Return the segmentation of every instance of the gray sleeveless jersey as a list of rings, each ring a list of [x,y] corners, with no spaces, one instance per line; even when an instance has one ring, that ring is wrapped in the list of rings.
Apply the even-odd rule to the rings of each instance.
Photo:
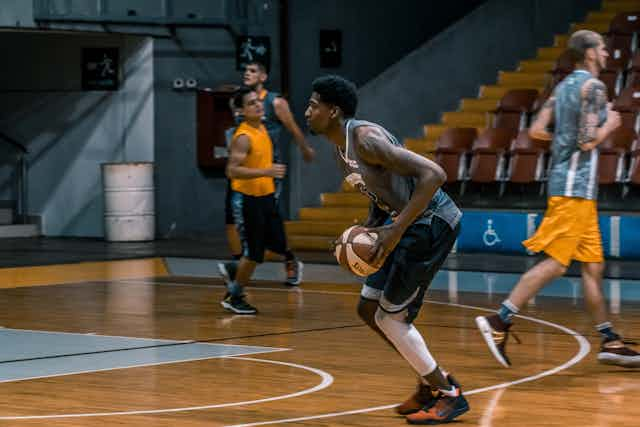
[[[338,148],[338,162],[343,170],[346,180],[370,198],[379,208],[393,216],[398,215],[407,204],[412,196],[415,186],[415,178],[402,176],[378,166],[368,165],[359,158],[354,146],[353,130],[361,126],[372,126],[380,129],[387,138],[390,144],[402,146],[400,142],[384,128],[374,123],[352,119],[346,123],[346,149],[344,153]],[[446,221],[453,229],[460,220],[462,213],[446,193],[438,189],[423,213],[415,222],[430,224],[433,215],[437,216]]]
[[[579,147],[578,138],[580,127],[582,100],[581,91],[584,84],[593,77],[590,73],[584,70],[576,70],[562,81],[555,90],[555,105],[554,109],[555,127],[551,149],[551,163],[549,177],[548,192],[549,196],[558,196],[575,197],[593,200],[597,199],[598,184],[597,180],[598,158],[598,148],[583,152]],[[600,126],[607,119],[606,101],[599,108]]]

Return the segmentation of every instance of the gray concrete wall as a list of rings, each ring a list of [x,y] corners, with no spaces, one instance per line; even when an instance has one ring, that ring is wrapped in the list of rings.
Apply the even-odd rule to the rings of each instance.
[[[2,33],[0,37],[0,49],[12,60],[5,62],[0,73],[0,130],[28,147],[28,198],[29,214],[42,216],[43,222],[43,234],[50,236],[86,236],[99,237],[103,235],[103,200],[100,164],[104,162],[154,161],[154,117],[152,40],[130,36],[49,34],[37,33]],[[81,90],[81,57],[82,47],[119,47],[122,67],[121,89],[114,92]],[[12,183],[6,179],[0,186],[6,190]]]
[[[157,39],[154,48],[155,133],[157,230],[159,236],[195,236],[218,234],[224,231],[224,201],[226,182],[223,171],[201,169],[197,166],[196,153],[196,92],[176,91],[171,88],[171,82],[177,77],[197,79],[200,87],[214,87],[227,83],[240,84],[241,72],[236,69],[234,37],[223,29],[184,29],[178,29],[176,39]],[[279,89],[280,62],[278,1],[252,1],[248,2],[249,20],[247,34],[257,36],[269,36],[272,49],[271,64],[271,74],[274,78],[272,88]]]
[[[312,80],[317,76],[330,73],[339,74],[351,79],[360,87],[452,23],[482,3],[478,0],[451,0],[446,3],[420,0],[399,0],[392,3],[385,0],[326,0],[314,2],[291,0],[290,5],[290,35],[291,67],[290,99],[296,117],[303,123],[303,115],[310,93]],[[296,149],[290,150],[290,213],[294,217],[300,207],[319,204],[319,192],[336,191],[341,181],[335,166],[332,146],[321,138],[309,137],[318,154],[318,161],[305,165]],[[341,30],[343,45],[342,65],[338,68],[326,69],[320,67],[319,54],[319,33],[320,29]]]
[[[11,27],[30,28],[35,26],[35,23],[33,19],[33,0],[2,0],[0,3],[0,27]]]
[[[357,70],[367,58],[377,56],[373,51],[386,52],[386,46],[378,44],[369,45],[363,40],[357,46],[365,46],[362,51],[350,52],[348,42],[344,49],[349,58],[343,68],[334,71],[314,69],[312,61],[299,45],[306,42],[292,40],[292,48],[311,64],[297,68],[304,77],[295,77],[294,96],[298,112],[304,108],[311,78],[321,72],[335,72],[364,85],[359,88],[360,103],[357,117],[381,123],[401,138],[421,135],[423,124],[438,122],[441,112],[456,109],[462,97],[476,97],[480,84],[494,84],[499,70],[513,70],[520,60],[534,57],[537,48],[552,44],[554,34],[567,32],[570,22],[581,20],[588,11],[599,8],[600,0],[490,0],[367,82],[359,77]],[[341,180],[335,171],[332,147],[319,138],[310,138],[321,153],[320,160],[309,167],[303,166],[297,157],[293,162],[297,176],[291,192],[291,211],[295,213],[300,206],[319,204],[318,193],[338,190]],[[316,23],[311,17],[296,24],[303,28],[325,24],[321,16]],[[366,28],[362,30],[363,34],[375,38],[376,25],[365,20]],[[415,13],[428,26],[430,13]],[[380,28],[386,34],[393,31],[392,24]],[[414,21],[398,20],[396,24],[404,27]],[[348,22],[341,25],[355,25],[343,17]]]
[[[381,123],[394,133],[402,137],[412,137],[422,135],[422,124],[439,122],[441,112],[457,110],[460,98],[477,96],[479,86],[483,84],[495,84],[499,70],[514,70],[520,60],[534,58],[538,47],[553,45],[553,35],[568,31],[570,22],[582,20],[588,11],[598,8],[599,0],[560,0],[552,2],[545,0],[491,0],[381,74],[360,89],[359,116]]]

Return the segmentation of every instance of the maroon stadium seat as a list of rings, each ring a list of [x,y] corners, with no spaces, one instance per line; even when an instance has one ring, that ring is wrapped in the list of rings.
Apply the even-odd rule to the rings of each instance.
[[[444,169],[447,175],[447,182],[450,183],[460,181],[464,179],[466,174],[466,155],[471,149],[473,143],[477,136],[477,132],[476,128],[448,128],[441,136],[437,142],[435,153],[436,162]]]
[[[505,154],[508,149],[511,142],[517,134],[517,130],[500,128],[491,128],[486,130],[474,141],[472,149],[472,156],[469,171],[469,180],[473,182],[482,183],[491,183],[502,180],[505,160]]]
[[[626,155],[628,154],[632,144],[637,138],[635,131],[625,128],[618,128],[607,137],[598,147],[600,152],[598,165],[599,173],[599,184],[611,184],[624,181]]]
[[[550,142],[530,138],[528,134],[528,129],[523,129],[511,143],[509,150],[510,157],[509,164],[509,169],[507,175],[508,181],[515,183],[524,184],[542,181],[544,179],[545,167],[545,159],[550,147]]]
[[[492,111],[494,115],[493,128],[506,128],[516,130],[524,128],[528,126],[528,119],[533,109],[534,104],[538,97],[538,91],[534,89],[514,89],[508,91],[501,99],[496,110]]]
[[[636,139],[633,143],[631,149],[631,154],[630,165],[627,180],[630,183],[636,185],[640,185],[640,139]]]

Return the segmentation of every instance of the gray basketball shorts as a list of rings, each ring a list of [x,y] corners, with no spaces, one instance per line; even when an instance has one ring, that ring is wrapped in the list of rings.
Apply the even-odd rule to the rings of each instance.
[[[419,223],[411,225],[406,231],[394,251],[388,256],[380,270],[366,278],[361,293],[363,299],[378,301],[380,308],[388,313],[397,313],[407,309],[407,322],[411,323],[417,315],[422,305],[425,293],[436,273],[440,268],[451,250],[458,236],[460,229],[459,223],[453,230],[447,222],[437,216],[433,216],[430,224]]]

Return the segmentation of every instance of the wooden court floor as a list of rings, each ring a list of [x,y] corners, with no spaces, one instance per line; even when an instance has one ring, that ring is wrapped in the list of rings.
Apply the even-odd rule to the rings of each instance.
[[[40,363],[70,364],[72,374],[0,383],[0,426],[243,426],[266,425],[340,426],[405,426],[404,418],[395,415],[392,407],[413,392],[416,380],[401,358],[361,323],[354,312],[360,287],[346,284],[308,283],[291,290],[277,283],[261,282],[249,288],[249,298],[261,312],[256,316],[234,316],[224,311],[219,303],[225,290],[218,279],[168,276],[157,261],[136,271],[133,264],[121,264],[122,269],[92,267],[92,271],[67,279],[62,273],[78,266],[53,267],[49,282],[41,271],[15,270],[10,277],[0,274],[0,326],[9,329],[174,340],[203,343],[273,348],[277,351],[73,374],[75,360],[60,345],[34,358]],[[565,298],[538,298],[514,327],[523,343],[510,342],[508,346],[514,367],[504,370],[490,356],[474,325],[474,317],[495,306],[502,298],[501,294],[431,292],[416,323],[427,339],[428,345],[439,363],[455,375],[467,393],[471,408],[455,426],[640,426],[640,371],[598,365],[595,359],[598,341],[580,304]],[[620,313],[612,318],[627,337],[640,336],[640,307],[622,302]],[[25,342],[0,343],[0,366],[34,361],[12,362],[1,356],[10,346],[28,346]],[[89,365],[96,355],[90,351],[82,356]],[[8,277],[21,278],[20,286],[13,286]],[[34,273],[33,286],[27,278]]]

